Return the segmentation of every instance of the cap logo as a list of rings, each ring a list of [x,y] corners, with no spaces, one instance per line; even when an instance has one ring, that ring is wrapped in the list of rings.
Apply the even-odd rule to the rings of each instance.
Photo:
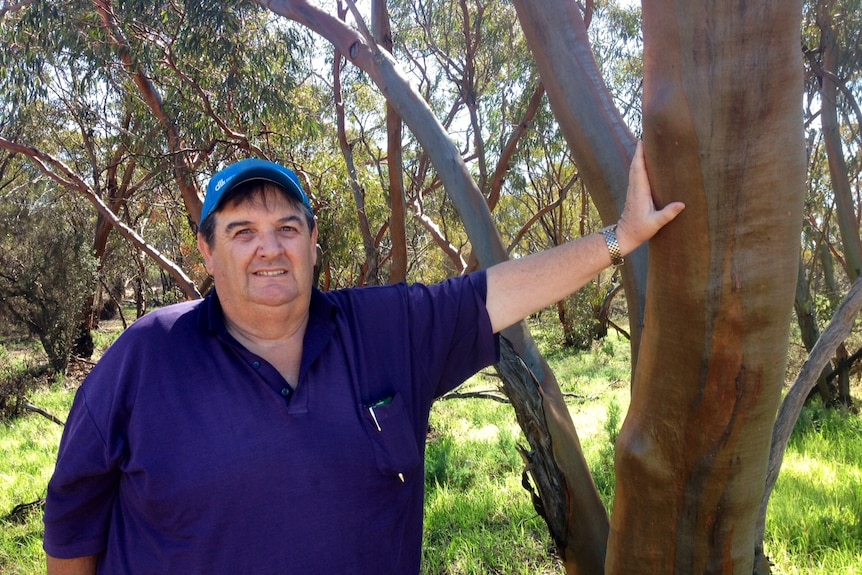
[[[215,191],[219,191],[226,183],[227,182],[223,179],[220,179],[216,184],[214,189]]]

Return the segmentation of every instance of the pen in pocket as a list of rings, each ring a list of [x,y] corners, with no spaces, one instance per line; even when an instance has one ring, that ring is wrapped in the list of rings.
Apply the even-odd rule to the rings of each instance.
[[[372,418],[378,431],[382,431],[381,427],[375,413],[374,409],[377,408],[382,407],[391,403],[393,399],[393,396],[388,396],[372,404],[367,406],[367,407]]]

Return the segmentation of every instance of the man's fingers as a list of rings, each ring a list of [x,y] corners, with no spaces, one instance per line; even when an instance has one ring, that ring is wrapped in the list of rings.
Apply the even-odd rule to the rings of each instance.
[[[685,208],[685,203],[677,201],[669,204],[657,212],[657,215],[660,223],[659,228],[662,227],[677,217]]]

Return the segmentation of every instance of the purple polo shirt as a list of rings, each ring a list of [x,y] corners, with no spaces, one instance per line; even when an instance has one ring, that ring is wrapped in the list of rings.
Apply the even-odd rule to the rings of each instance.
[[[422,537],[424,446],[432,400],[497,359],[498,350],[484,303],[487,286],[483,271],[430,286],[398,285],[313,294],[299,382],[293,394],[273,366],[240,346],[226,331],[217,297],[173,306],[143,316],[114,343],[79,389],[62,438],[56,470],[47,490],[44,548],[60,559],[101,553],[99,573],[409,574],[419,572]]]

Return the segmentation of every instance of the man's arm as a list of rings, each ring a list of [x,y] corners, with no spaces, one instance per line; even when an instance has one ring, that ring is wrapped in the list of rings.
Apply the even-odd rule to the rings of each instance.
[[[487,293],[486,304],[494,333],[498,332],[520,321],[526,317],[570,295],[582,287],[612,263],[606,242],[602,234],[596,233],[538,253],[492,266],[487,271]],[[681,202],[674,202],[656,211],[646,170],[642,143],[639,142],[630,168],[626,204],[616,230],[616,234],[621,252],[625,256],[633,251],[679,214],[685,208]]]
[[[71,559],[59,559],[47,555],[47,575],[95,575],[97,570],[98,555],[89,556]]]

